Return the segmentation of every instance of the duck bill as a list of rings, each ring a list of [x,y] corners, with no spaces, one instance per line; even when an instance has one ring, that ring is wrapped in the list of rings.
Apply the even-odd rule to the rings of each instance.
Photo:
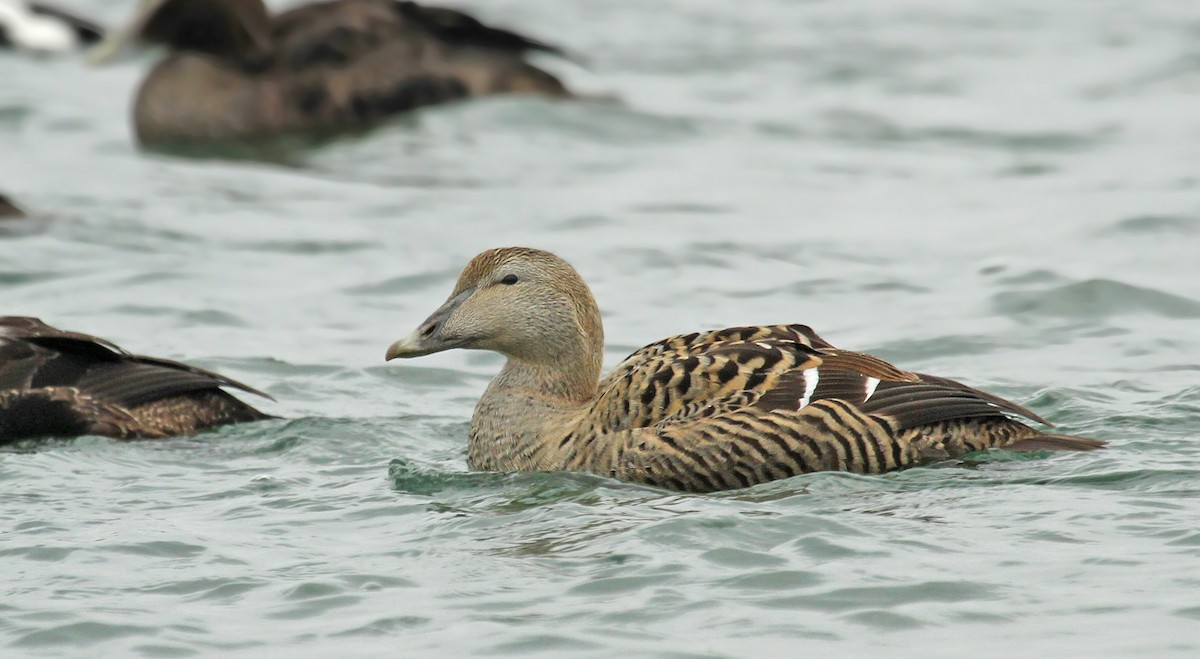
[[[104,66],[128,60],[145,49],[140,42],[140,36],[146,24],[166,0],[143,0],[139,5],[136,15],[130,23],[119,29],[111,31],[98,43],[87,52],[86,59],[89,65],[96,67]]]
[[[143,49],[135,44],[134,32],[127,27],[120,30],[109,33],[104,39],[87,51],[86,58],[87,64],[93,67],[102,67],[130,60]]]
[[[447,333],[445,327],[448,319],[475,290],[467,289],[449,299],[423,322],[419,327],[407,336],[391,344],[385,354],[386,361],[402,358],[413,358],[465,346],[466,339]]]
[[[418,329],[407,336],[393,343],[388,347],[385,357],[386,361],[390,361],[395,359],[412,358],[432,354],[435,350],[423,347],[422,338]]]

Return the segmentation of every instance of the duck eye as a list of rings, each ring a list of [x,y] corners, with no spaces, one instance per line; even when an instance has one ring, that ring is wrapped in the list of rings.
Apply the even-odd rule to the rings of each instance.
[[[500,280],[500,283],[507,285],[512,285],[517,283],[518,279],[517,275],[513,274],[508,274]]]

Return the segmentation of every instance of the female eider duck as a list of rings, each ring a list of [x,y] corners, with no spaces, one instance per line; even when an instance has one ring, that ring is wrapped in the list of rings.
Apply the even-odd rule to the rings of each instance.
[[[154,438],[191,434],[221,425],[272,418],[222,390],[227,387],[269,398],[266,394],[234,380],[209,371],[170,360],[129,354],[109,341],[90,335],[56,329],[32,317],[0,317],[0,444],[28,438],[102,435],[121,439]]]
[[[103,29],[94,23],[64,10],[40,3],[21,0],[0,0],[0,48],[5,48],[36,53],[61,53],[74,51],[98,42],[103,36]]]
[[[744,487],[807,472],[830,470],[878,473],[994,447],[1016,450],[1093,450],[1105,444],[1096,440],[1038,431],[1012,417],[1048,423],[1022,406],[948,379],[901,370],[871,355],[839,350],[802,325],[740,327],[669,337],[636,351],[602,380],[603,330],[599,311],[589,288],[571,266],[553,254],[528,248],[502,248],[482,252],[465,267],[447,301],[407,337],[389,346],[387,359],[416,357],[455,348],[491,350],[503,354],[508,361],[477,403],[469,431],[468,456],[472,469],[507,471],[552,470],[585,471],[678,490],[704,492]]]
[[[530,50],[565,56],[558,47],[505,30],[491,27],[460,11],[395,0],[336,0],[300,6],[272,17],[261,0],[145,0],[133,24],[96,47],[91,59],[98,64],[113,58],[127,41],[165,45],[171,52],[145,77],[134,103],[134,124],[138,139],[145,146],[191,146],[302,134],[326,136],[368,128],[391,116],[425,106],[477,96],[510,93],[566,98],[572,95],[556,77],[524,60]]]

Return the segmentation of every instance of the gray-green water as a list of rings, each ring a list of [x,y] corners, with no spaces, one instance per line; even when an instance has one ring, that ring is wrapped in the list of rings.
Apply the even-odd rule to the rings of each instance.
[[[51,218],[6,229],[0,245],[0,310],[111,338],[132,350],[194,361],[269,390],[283,419],[165,442],[123,443],[93,437],[0,452],[0,654],[115,656],[877,656],[1197,656],[1200,645],[1200,22],[1193,2],[802,2],[493,0],[482,13],[586,52],[593,71],[569,70],[570,79],[624,96],[626,109],[503,99],[430,111],[359,140],[333,144],[289,166],[157,158],[133,150],[125,115],[146,62],[90,72],[71,60],[0,59],[0,188]],[[807,322],[837,345],[874,352],[909,368],[959,378],[1029,405],[1070,432],[1112,440],[1110,450],[1084,455],[987,455],[977,464],[916,469],[874,478],[825,473],[714,496],[679,495],[584,475],[468,473],[464,437],[473,404],[500,361],[486,354],[449,354],[385,366],[382,352],[443,300],[462,264],[480,249],[510,243],[550,248],[574,263],[593,286],[607,320],[610,366],[632,349],[668,334],[752,322]],[[116,0],[76,1],[112,23],[129,10]]]

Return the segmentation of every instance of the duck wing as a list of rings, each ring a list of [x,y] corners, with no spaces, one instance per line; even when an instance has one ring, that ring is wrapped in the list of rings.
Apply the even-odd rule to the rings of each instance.
[[[399,1],[394,4],[399,14],[425,29],[432,36],[448,44],[465,45],[520,54],[531,51],[539,51],[570,59],[567,53],[561,47],[508,30],[487,25],[467,13],[450,8],[425,6],[409,1]]]
[[[274,17],[271,30],[277,56],[277,66],[293,71],[301,71],[320,67],[343,68],[358,61],[384,44],[412,38],[418,34],[406,26],[404,19],[395,9],[391,0],[336,0],[329,2],[300,5]],[[415,47],[413,55],[420,52]]]
[[[590,417],[606,432],[653,426],[697,416],[707,416],[753,404],[790,372],[814,367],[821,362],[816,346],[828,345],[807,327],[800,325],[779,325],[730,328],[670,337],[636,350],[600,383],[598,396],[590,411]]]
[[[819,400],[834,399],[846,401],[865,413],[889,417],[901,429],[956,418],[1005,415],[1021,417],[1049,425],[1047,421],[1030,410],[999,397],[947,378],[905,371],[871,355],[837,349],[804,324],[738,327],[669,337],[632,353],[601,384],[595,413],[603,411],[610,428],[644,427],[661,423],[664,419],[683,420],[688,413],[708,413],[752,405],[762,410],[799,409]]]
[[[411,42],[413,59],[419,59],[423,49],[421,41],[434,41],[449,48],[469,47],[517,56],[532,51],[540,51],[566,58],[567,54],[562,48],[515,32],[487,25],[467,13],[454,9],[425,6],[412,2],[389,0],[333,0],[335,1],[300,6],[279,14],[273,21],[272,36],[282,61],[294,71],[321,65],[346,66],[385,44]]]
[[[834,349],[820,350],[821,364],[814,368],[790,372],[779,379],[776,385],[757,399],[755,405],[763,410],[800,409],[812,402],[833,399],[847,402],[863,413],[887,418],[899,430],[960,418],[1005,416],[1021,417],[1048,425],[1047,421],[1033,412],[1012,402],[947,378],[903,371],[884,361],[870,355]]]
[[[0,442],[31,434],[81,434],[86,431],[119,436],[162,436],[173,433],[170,426],[194,430],[221,423],[270,418],[220,390],[228,387],[271,399],[266,393],[217,373],[172,360],[131,354],[105,339],[81,333],[60,330],[32,317],[0,317]],[[38,423],[31,423],[30,415],[42,416]],[[27,429],[26,434],[15,431],[17,427]]]
[[[1044,423],[1040,416],[1014,403],[946,378],[905,371],[871,355],[837,349],[803,325],[734,328],[666,339],[635,352],[608,377],[590,415],[597,433],[624,433],[624,446],[614,463],[614,476],[677,489],[707,491],[740,487],[812,471],[835,470],[874,473],[910,466],[928,459],[994,446],[1088,450],[1102,445],[1094,440],[1046,435],[1015,420],[1017,416]]]
[[[391,116],[422,107],[463,99],[472,94],[468,78],[460,70],[445,66],[446,58],[426,29],[405,17],[393,0],[339,0],[300,6],[275,17],[271,32],[275,46],[274,71],[261,82],[265,93],[276,96],[280,101],[268,105],[280,116],[268,117],[264,124],[277,127],[329,129],[352,126],[365,126]]]
[[[668,420],[680,421],[691,415],[710,416],[715,413],[760,403],[767,409],[786,404],[798,405],[805,389],[804,373],[821,366],[827,352],[837,350],[805,324],[744,326],[673,336],[648,345],[632,353],[599,384],[600,393],[592,409],[593,417],[602,418],[605,429],[614,430],[652,426]],[[862,362],[896,380],[913,376],[863,354]],[[839,395],[832,379],[818,392],[822,395]],[[820,399],[811,395],[804,404]]]

